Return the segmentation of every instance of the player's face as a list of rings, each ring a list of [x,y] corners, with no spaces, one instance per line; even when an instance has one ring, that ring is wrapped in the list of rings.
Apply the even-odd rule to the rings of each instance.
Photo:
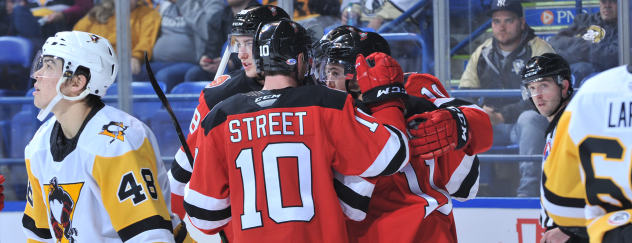
[[[35,98],[34,103],[37,108],[44,109],[57,94],[56,87],[59,80],[62,75],[63,60],[47,56],[43,58],[41,66],[38,70],[33,73],[33,77],[36,81],[34,85],[35,89],[33,93]]]
[[[325,67],[325,75],[326,75],[325,79],[328,87],[346,92],[345,85],[345,80],[346,80],[344,72],[344,65],[342,64],[332,63],[328,63]]]
[[[615,0],[600,0],[599,2],[600,10],[600,14],[604,21],[612,22],[617,20],[617,1]]]
[[[554,115],[553,113],[561,101],[560,91],[560,87],[556,83],[552,77],[545,77],[540,81],[531,83],[526,87],[530,92],[532,96],[533,101],[540,114],[547,117]]]
[[[257,76],[256,67],[255,69],[254,62],[252,57],[253,37],[251,36],[235,36],[239,52],[238,53],[238,57],[241,61],[247,76],[253,78]]]
[[[525,26],[524,18],[520,18],[519,16],[514,13],[508,11],[504,11],[496,11],[492,16],[492,25],[493,35],[496,40],[502,45],[511,45],[515,43],[520,40],[522,35],[522,31]]]

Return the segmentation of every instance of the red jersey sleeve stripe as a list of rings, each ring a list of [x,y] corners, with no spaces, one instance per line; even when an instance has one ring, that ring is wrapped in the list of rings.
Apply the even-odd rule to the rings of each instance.
[[[380,153],[369,168],[363,172],[360,176],[365,177],[370,177],[394,174],[406,165],[409,161],[408,140],[404,138],[405,135],[397,129],[389,125],[384,124],[391,135],[387,142]]]

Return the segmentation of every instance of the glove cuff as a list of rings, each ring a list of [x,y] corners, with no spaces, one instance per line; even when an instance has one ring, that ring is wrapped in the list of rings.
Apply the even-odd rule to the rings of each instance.
[[[449,111],[456,122],[457,132],[456,136],[458,140],[457,145],[454,149],[457,150],[465,148],[469,143],[470,139],[470,137],[467,120],[464,114],[459,108],[453,107],[447,107],[446,110]]]
[[[362,99],[364,104],[368,106],[385,101],[392,99],[397,99],[408,100],[408,94],[407,94],[403,84],[399,83],[391,83],[393,84],[384,85],[372,88],[367,91],[362,93]]]

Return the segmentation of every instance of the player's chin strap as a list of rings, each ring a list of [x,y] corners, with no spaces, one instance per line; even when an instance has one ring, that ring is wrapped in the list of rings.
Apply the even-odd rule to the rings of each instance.
[[[57,95],[51,101],[47,106],[46,108],[41,110],[38,115],[37,119],[43,122],[44,120],[48,115],[54,106],[62,99],[73,101],[77,100],[82,99],[87,96],[90,92],[90,88],[86,87],[86,89],[76,97],[69,97],[62,94],[60,90],[61,84],[62,84],[70,78],[66,76],[61,76],[56,86]]]

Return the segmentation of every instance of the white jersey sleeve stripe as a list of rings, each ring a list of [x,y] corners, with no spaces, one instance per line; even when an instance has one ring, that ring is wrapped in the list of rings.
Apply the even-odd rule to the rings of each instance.
[[[370,167],[359,176],[366,177],[372,177],[380,175],[390,175],[402,169],[406,165],[408,164],[409,158],[409,152],[408,141],[405,134],[393,127],[385,124],[384,125],[391,134],[389,139],[380,153]]]

